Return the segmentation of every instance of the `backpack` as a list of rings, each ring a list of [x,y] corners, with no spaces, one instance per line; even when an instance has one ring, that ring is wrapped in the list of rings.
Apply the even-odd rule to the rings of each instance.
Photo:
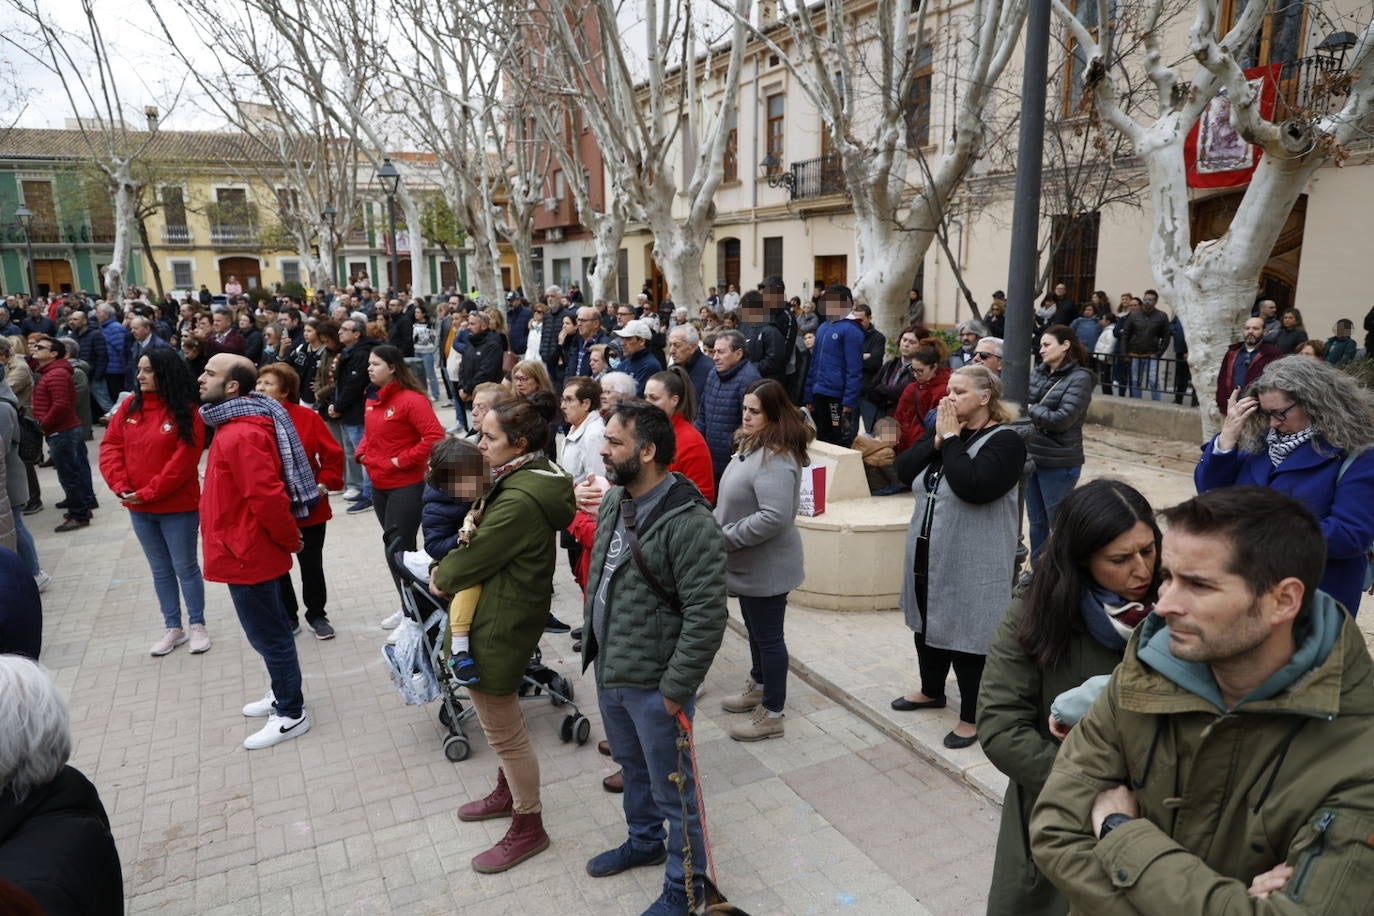
[[[29,413],[16,402],[5,398],[4,402],[10,404],[15,410],[17,417],[17,425],[19,434],[18,447],[18,453],[21,460],[28,464],[35,464],[42,460],[42,448],[44,437],[40,424]]]

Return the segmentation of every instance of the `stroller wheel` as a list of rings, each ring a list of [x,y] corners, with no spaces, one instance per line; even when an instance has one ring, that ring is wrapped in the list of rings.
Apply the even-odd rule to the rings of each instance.
[[[571,714],[563,718],[560,728],[560,738],[565,744],[573,741],[575,725],[577,717]]]
[[[588,741],[590,733],[590,720],[585,716],[579,716],[575,719],[574,730],[574,735],[577,745],[582,746]]]
[[[470,744],[462,735],[452,735],[445,740],[443,746],[444,754],[449,761],[456,762],[466,759],[470,753]]]
[[[550,685],[550,697],[552,705],[557,707],[573,701],[573,684],[568,678],[559,676]]]
[[[441,725],[447,727],[451,727],[453,722],[446,703],[441,703],[438,713],[438,719]]]

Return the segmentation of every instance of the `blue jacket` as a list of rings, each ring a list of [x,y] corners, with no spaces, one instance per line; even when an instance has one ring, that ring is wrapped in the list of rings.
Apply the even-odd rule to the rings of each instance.
[[[1195,483],[1199,493],[1220,487],[1252,485],[1270,487],[1301,502],[1317,517],[1327,544],[1327,564],[1320,588],[1341,603],[1352,615],[1358,610],[1366,566],[1365,551],[1374,538],[1374,457],[1374,450],[1359,455],[1337,484],[1337,477],[1347,454],[1321,442],[1324,454],[1318,452],[1312,441],[1303,444],[1275,468],[1266,452],[1248,453],[1238,448],[1227,454],[1214,453],[1215,439],[1204,446],[1201,460],[1195,470]]]
[[[117,320],[111,318],[100,325],[100,331],[106,341],[107,357],[107,363],[105,371],[107,375],[121,375],[125,373],[128,367],[128,347],[131,337],[127,328]]]
[[[864,331],[857,321],[843,319],[824,323],[817,329],[810,370],[803,392],[803,404],[811,404],[816,394],[839,399],[843,407],[857,408],[862,389]]]
[[[522,359],[527,347],[529,332],[529,324],[533,315],[532,309],[527,306],[520,305],[508,310],[507,315],[508,334],[513,352],[520,354]]]
[[[457,499],[426,483],[423,490],[421,523],[425,550],[434,560],[440,560],[458,546],[458,533],[471,506],[470,502]]]
[[[696,422],[697,427],[706,441],[711,455],[715,479],[718,483],[733,451],[733,435],[740,425],[744,392],[749,385],[761,378],[758,369],[745,358],[723,376],[714,370],[709,374]]]
[[[652,376],[664,368],[657,358],[649,349],[645,348],[632,356],[625,357],[620,360],[617,370],[631,375],[637,383],[639,397],[643,396],[647,382]]]
[[[702,402],[709,377],[716,375],[715,368],[711,358],[698,351],[687,364],[680,364],[688,373],[693,385],[698,402]]]

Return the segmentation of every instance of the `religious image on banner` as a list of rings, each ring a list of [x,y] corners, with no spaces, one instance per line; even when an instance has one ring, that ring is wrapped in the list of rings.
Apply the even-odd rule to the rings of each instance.
[[[1231,123],[1231,102],[1224,87],[1209,104],[1189,133],[1184,152],[1189,188],[1220,188],[1240,186],[1249,182],[1262,152],[1245,140]],[[1277,84],[1282,68],[1280,64],[1247,69],[1244,73],[1251,89],[1258,98],[1260,116],[1270,118],[1274,110]]]
[[[397,255],[410,255],[410,250],[409,234],[407,230],[397,229],[395,233]],[[389,233],[382,233],[382,244],[383,252],[388,256],[391,254]]]

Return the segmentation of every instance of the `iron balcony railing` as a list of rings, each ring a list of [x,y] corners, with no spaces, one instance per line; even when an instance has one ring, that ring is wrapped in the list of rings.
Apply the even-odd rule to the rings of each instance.
[[[191,232],[188,225],[166,225],[163,230],[163,243],[169,245],[190,245],[192,241]]]
[[[211,244],[216,245],[256,245],[258,240],[258,231],[255,226],[247,225],[237,225],[217,224],[211,226]]]
[[[791,195],[793,199],[806,199],[845,193],[846,189],[839,155],[832,154],[812,159],[793,162],[790,167],[793,186]]]

